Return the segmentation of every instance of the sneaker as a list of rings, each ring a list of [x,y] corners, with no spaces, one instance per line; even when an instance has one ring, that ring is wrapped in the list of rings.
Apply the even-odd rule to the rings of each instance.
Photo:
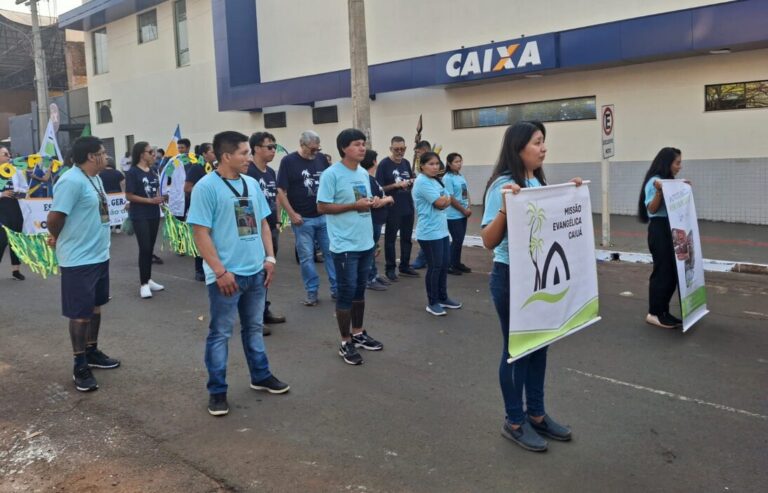
[[[92,351],[86,351],[86,358],[89,368],[110,369],[119,367],[121,363],[119,360],[110,357],[104,353],[99,348]]]
[[[394,271],[387,271],[386,274],[386,278],[391,282],[398,282],[398,277],[395,273]]]
[[[675,324],[672,322],[664,323],[659,316],[653,315],[649,313],[646,317],[645,321],[649,324],[664,328],[668,328],[670,329],[675,328]]]
[[[160,291],[164,290],[164,286],[158,283],[157,283],[150,279],[148,282],[148,285],[151,291]]]
[[[18,271],[12,271],[12,278],[16,280],[23,281],[25,280],[25,276]]]
[[[371,351],[379,351],[383,349],[383,344],[369,336],[365,330],[359,334],[352,335],[352,341],[357,348],[361,347],[364,349]]]
[[[266,336],[264,337],[271,335],[271,328],[266,325],[263,325],[262,330],[263,336]]]
[[[339,354],[343,359],[345,363],[352,365],[359,365],[363,363],[363,359],[357,351],[354,343],[350,341],[351,342],[342,342],[339,349]]]
[[[539,434],[560,441],[570,441],[572,437],[571,430],[567,427],[559,424],[552,419],[552,418],[545,414],[542,422],[538,423],[529,416],[528,419],[532,428]]]
[[[537,452],[543,452],[547,450],[547,443],[533,428],[527,419],[515,430],[506,420],[501,432],[501,435],[527,450]]]
[[[415,268],[409,267],[408,267],[404,269],[400,269],[399,273],[404,276],[411,277],[420,277],[420,274],[413,269]]]
[[[377,276],[375,279],[376,281],[385,286],[387,286],[391,285],[391,281],[389,280],[385,277],[381,276]]]
[[[464,273],[471,273],[472,271],[473,270],[461,262],[456,268],[460,271]]]
[[[378,291],[386,291],[387,287],[384,285],[375,280],[374,280],[367,283],[366,288],[371,290]]]
[[[676,326],[682,326],[683,320],[680,319],[674,316],[671,313],[667,312],[663,315],[665,319],[675,323]]]
[[[148,284],[145,284],[140,286],[140,297],[144,299],[152,298],[153,297],[152,292]]]
[[[206,279],[204,272],[196,272],[194,277],[195,281],[204,282]]]
[[[152,264],[162,265],[164,263],[162,259],[156,255],[153,254],[152,257]]]
[[[447,270],[447,273],[453,275],[462,275],[462,271],[457,268],[451,267],[450,266]]]
[[[278,314],[274,314],[271,310],[267,309],[265,313],[263,318],[263,322],[267,324],[278,324],[286,322],[286,317]]]
[[[277,379],[274,375],[270,375],[269,377],[261,381],[250,384],[250,387],[255,390],[265,390],[272,394],[282,394],[287,392],[291,389],[289,385]]]
[[[91,369],[87,366],[82,366],[84,367],[75,368],[73,372],[73,379],[75,386],[78,391],[85,392],[94,391],[98,389],[98,384],[92,373]]]
[[[217,394],[210,394],[208,408],[208,412],[213,416],[222,416],[227,415],[229,411],[229,407],[227,402],[226,393],[219,393]]]
[[[318,297],[316,292],[309,292],[311,293],[307,293],[307,296],[303,303],[306,306],[316,306],[318,303]]]
[[[433,315],[438,316],[445,316],[446,312],[444,308],[438,303],[430,305],[426,305],[426,311]]]
[[[463,307],[462,303],[454,301],[449,298],[439,302],[439,304],[442,308],[451,309],[459,309]]]

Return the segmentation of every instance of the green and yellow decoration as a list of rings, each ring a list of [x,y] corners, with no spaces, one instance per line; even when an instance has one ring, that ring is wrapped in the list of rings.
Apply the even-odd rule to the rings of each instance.
[[[38,154],[29,154],[31,155],[18,157],[7,163],[0,165],[0,189],[4,188],[8,180],[12,179],[17,170],[24,172],[28,170],[32,170],[36,167],[41,167],[44,171],[50,169],[53,174],[66,172],[69,168],[63,165],[61,161],[54,157],[45,156]]]
[[[33,234],[28,234],[16,232],[11,230],[5,226],[2,226],[6,233],[10,247],[20,260],[34,272],[46,278],[50,275],[54,275],[58,274],[58,263],[54,249],[49,246],[47,242],[49,236],[47,233]]]
[[[191,225],[174,217],[169,208],[163,205],[164,217],[164,221],[163,236],[173,252],[181,255],[185,255],[195,257],[200,256],[196,245],[194,239]]]

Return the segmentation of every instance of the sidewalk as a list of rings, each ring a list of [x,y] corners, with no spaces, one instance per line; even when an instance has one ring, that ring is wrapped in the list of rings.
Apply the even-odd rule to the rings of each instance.
[[[768,266],[768,226],[705,221],[700,221],[699,225],[704,259],[723,262],[727,265],[746,264],[740,267],[736,266],[735,270],[750,270],[752,264]],[[598,257],[610,258],[612,252],[632,253],[634,261],[642,261],[641,257],[650,255],[647,246],[646,224],[640,224],[634,216],[611,215],[611,245],[607,247],[601,245],[602,226],[601,214],[593,214],[593,220],[595,231],[595,246],[598,251]],[[482,206],[472,206],[473,215],[469,218],[467,237],[479,236],[482,213]],[[469,237],[466,243],[475,245],[476,241]],[[734,270],[730,268],[719,268],[713,270]],[[621,258],[627,257],[621,254]]]

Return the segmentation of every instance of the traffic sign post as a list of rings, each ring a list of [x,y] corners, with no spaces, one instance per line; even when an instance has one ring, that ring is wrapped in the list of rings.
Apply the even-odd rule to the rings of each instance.
[[[610,246],[610,179],[609,158],[614,156],[615,152],[614,138],[615,122],[615,110],[614,105],[603,105],[601,112],[602,157],[601,172],[602,206],[602,238],[601,245],[605,247]]]

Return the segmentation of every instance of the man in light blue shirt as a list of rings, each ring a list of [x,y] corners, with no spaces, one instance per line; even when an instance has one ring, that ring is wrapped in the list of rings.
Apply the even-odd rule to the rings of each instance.
[[[367,334],[363,327],[365,304],[365,292],[374,251],[373,228],[370,209],[384,206],[380,197],[372,197],[368,174],[359,164],[365,157],[365,134],[356,129],[345,129],[337,136],[337,147],[342,159],[323,172],[320,178],[317,199],[318,213],[327,215],[327,229],[330,242],[330,251],[335,267],[337,287],[336,317],[342,341],[338,352],[345,362],[351,365],[360,365],[363,361],[355,347],[361,347],[368,350],[377,351],[383,349],[383,345]]]
[[[106,167],[106,152],[100,139],[90,136],[80,138],[74,143],[72,152],[75,165],[59,179],[54,188],[54,198],[47,220],[49,235],[48,244],[55,248],[61,272],[62,314],[69,319],[69,329],[74,357],[73,381],[78,391],[86,392],[99,389],[90,368],[112,369],[120,366],[120,361],[109,357],[97,348],[101,317],[101,306],[109,302],[109,269],[110,225],[106,194],[98,174]]]
[[[215,135],[213,142],[213,149],[219,164],[216,171],[205,176],[193,188],[187,222],[193,226],[195,242],[202,258],[209,298],[211,320],[206,344],[205,361],[209,376],[207,386],[209,394],[208,412],[215,417],[228,414],[226,373],[228,357],[228,342],[231,337],[235,321],[239,312],[244,350],[250,372],[251,388],[275,394],[286,393],[290,387],[276,378],[270,371],[263,339],[263,316],[267,290],[272,280],[276,261],[267,217],[272,213],[258,181],[246,175],[250,153],[247,137],[239,132],[226,131]]]

